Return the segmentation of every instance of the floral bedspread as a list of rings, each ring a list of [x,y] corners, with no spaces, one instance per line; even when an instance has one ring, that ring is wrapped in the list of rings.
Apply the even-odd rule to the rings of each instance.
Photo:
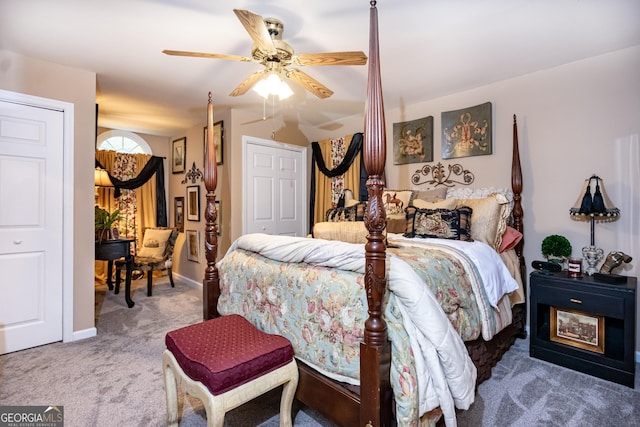
[[[359,384],[359,348],[367,315],[367,306],[364,288],[364,247],[360,245],[300,238],[257,235],[257,240],[248,235],[236,241],[218,265],[221,287],[218,309],[221,314],[241,314],[261,330],[282,335],[292,341],[296,357],[333,379],[352,384]],[[446,251],[420,249],[413,244],[388,250],[389,288],[384,314],[392,347],[391,381],[395,396],[398,425],[418,425],[420,415],[440,405],[447,420],[455,424],[455,407],[465,409],[474,401],[475,369],[467,354],[462,341],[452,326],[467,339],[477,337],[482,329],[482,315],[473,302],[476,298],[472,283],[478,276],[467,271],[468,267]],[[440,302],[446,314],[436,308]],[[420,307],[410,307],[418,300]]]

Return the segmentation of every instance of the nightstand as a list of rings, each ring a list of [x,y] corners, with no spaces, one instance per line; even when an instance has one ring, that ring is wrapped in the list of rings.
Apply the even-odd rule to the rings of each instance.
[[[549,273],[536,271],[530,274],[530,307],[531,317],[530,356],[634,388],[635,377],[636,294],[637,282],[636,277],[629,277],[625,284],[612,284],[596,281],[593,277],[569,278],[567,272]]]

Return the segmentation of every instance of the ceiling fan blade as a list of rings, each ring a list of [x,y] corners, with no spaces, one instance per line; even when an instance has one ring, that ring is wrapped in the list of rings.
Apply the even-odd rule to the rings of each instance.
[[[329,97],[334,93],[332,91],[322,84],[305,73],[299,70],[295,69],[286,69],[285,72],[287,77],[293,80],[318,97],[324,99]]]
[[[208,58],[212,58],[232,60],[247,62],[252,62],[253,60],[252,58],[241,56],[235,55],[221,54],[217,54],[194,52],[183,51],[169,50],[163,50],[162,52],[168,55],[177,56],[197,57]]]
[[[233,9],[234,12],[243,25],[258,48],[268,54],[272,55],[278,53],[262,17],[248,10]]]
[[[264,77],[265,71],[258,71],[253,73],[237,86],[230,94],[230,96],[238,96],[243,95],[251,88],[261,79]]]
[[[292,60],[295,64],[303,66],[318,66],[341,65],[365,65],[367,61],[367,57],[362,51],[351,51],[347,52],[333,52],[323,53],[301,54],[294,55]]]

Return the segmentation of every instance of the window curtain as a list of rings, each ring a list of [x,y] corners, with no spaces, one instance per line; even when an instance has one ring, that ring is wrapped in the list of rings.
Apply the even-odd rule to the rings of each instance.
[[[358,133],[341,138],[324,140],[312,143],[312,160],[313,164],[311,182],[310,215],[310,230],[315,223],[324,221],[325,214],[328,209],[336,206],[340,197],[345,189],[350,189],[359,200],[366,200],[366,195],[362,198],[361,189],[365,187],[367,173],[361,174],[364,169],[362,163],[362,149],[363,133]],[[365,182],[361,181],[364,175]]]
[[[164,185],[164,170],[162,158],[145,154],[131,154],[100,150],[96,152],[96,165],[104,168],[108,172],[115,188],[98,188],[97,204],[111,212],[116,209],[120,210],[123,218],[120,222],[120,229],[121,235],[136,239],[137,244],[141,235],[140,231],[147,227],[158,226],[167,226],[167,218]],[[151,179],[154,175],[156,179]]]

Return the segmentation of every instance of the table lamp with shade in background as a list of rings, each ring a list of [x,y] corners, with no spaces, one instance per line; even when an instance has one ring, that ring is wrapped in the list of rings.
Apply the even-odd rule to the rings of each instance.
[[[598,271],[596,266],[603,257],[604,253],[602,249],[595,246],[594,232],[595,222],[611,222],[617,220],[620,214],[619,209],[613,205],[606,192],[601,178],[595,174],[586,179],[576,202],[570,210],[571,219],[578,221],[590,221],[591,231],[591,235],[590,246],[583,247],[582,252],[583,256],[586,260],[588,266],[585,272],[589,275],[592,275]]]

